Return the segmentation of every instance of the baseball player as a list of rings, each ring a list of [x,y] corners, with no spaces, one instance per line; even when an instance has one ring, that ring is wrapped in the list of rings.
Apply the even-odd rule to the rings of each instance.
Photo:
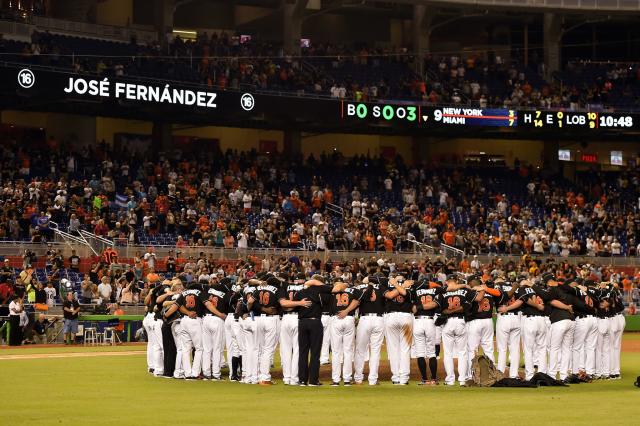
[[[601,282],[600,289],[601,295],[597,311],[598,333],[596,351],[596,378],[605,379],[609,378],[611,374],[611,354],[612,350],[611,346],[611,319],[613,316],[611,313],[611,305],[610,292],[605,284]]]
[[[271,362],[278,340],[279,305],[278,296],[280,284],[279,279],[274,276],[269,276],[266,280],[260,283],[254,292],[248,299],[248,308],[256,313],[257,317],[256,332],[256,338],[258,358],[258,379],[260,385],[272,385],[270,370]]]
[[[188,380],[194,380],[199,379],[202,369],[202,357],[203,353],[202,332],[202,318],[205,311],[205,307],[204,303],[206,297],[202,289],[196,284],[192,284],[187,290],[183,291],[175,302],[183,316],[181,320],[181,331],[180,338],[182,345],[182,365],[185,372],[185,378]],[[192,349],[196,349],[192,361],[191,359]]]
[[[305,274],[299,274],[295,279],[293,283],[287,283],[281,286],[278,296],[278,300],[283,311],[280,333],[280,351],[283,374],[283,383],[286,385],[298,385],[298,359],[299,355],[298,336],[298,309],[294,304],[300,303],[294,301],[294,295],[303,289],[305,280]]]
[[[500,289],[485,287],[484,296],[480,301],[474,301],[468,316],[466,325],[467,329],[468,357],[467,380],[472,380],[472,362],[478,347],[482,347],[483,353],[494,363],[494,343],[493,312],[495,305],[495,300],[501,298],[502,294]],[[481,277],[473,275],[469,278],[468,282],[472,289],[482,286]]]
[[[612,315],[610,320],[611,322],[610,328],[611,332],[611,344],[612,348],[611,353],[611,358],[610,379],[620,379],[620,357],[622,337],[626,323],[624,315],[624,306],[622,296],[619,289],[618,283],[613,283],[610,294]]]
[[[546,299],[544,301],[552,306],[550,318],[551,324],[551,345],[549,353],[549,375],[555,379],[559,372],[560,380],[564,381],[567,377],[570,369],[570,364],[572,357],[572,349],[574,330],[575,325],[572,305],[576,302],[576,299],[567,294],[559,285],[555,277],[551,276],[547,276],[543,278],[549,288],[545,295]]]
[[[376,274],[364,278],[363,283],[356,288],[363,293],[359,304],[359,321],[356,332],[356,348],[354,364],[354,381],[357,385],[362,383],[364,376],[364,366],[367,354],[369,354],[368,368],[369,366],[368,379],[369,385],[377,385],[380,354],[385,332],[384,323],[385,302],[384,293],[388,284],[386,278]]]
[[[459,284],[456,276],[450,275],[447,279],[447,288],[436,301],[446,319],[443,329],[442,338],[444,350],[445,384],[452,387],[455,383],[454,357],[458,358],[458,379],[460,386],[466,386],[468,362],[468,347],[467,330],[465,319],[472,307],[473,301],[480,302],[485,295],[484,286],[477,286],[478,290],[473,290]]]
[[[259,279],[250,279],[243,289],[243,296],[237,308],[236,313],[242,318],[241,322],[243,341],[243,366],[242,371],[243,377],[242,382],[246,384],[258,384],[258,357],[257,326],[256,315],[260,315],[259,310],[259,305],[252,306],[255,300],[253,294],[261,283]],[[251,301],[251,306],[248,305]]]
[[[227,315],[226,313],[230,295],[223,286],[217,285],[212,285],[204,292],[204,316],[202,320],[203,342],[202,371],[205,380],[212,380],[217,381],[221,380],[221,348],[224,348],[225,338],[225,323]]]
[[[156,368],[155,359],[156,347],[155,334],[153,328],[155,324],[155,317],[154,312],[155,302],[152,288],[144,299],[145,311],[146,313],[142,323],[143,326],[147,335],[147,348],[146,352],[147,356],[147,365],[149,373],[154,373]]]
[[[152,357],[154,366],[154,370],[153,374],[157,377],[164,376],[164,359],[162,333],[162,326],[163,322],[161,318],[162,303],[163,303],[170,289],[166,281],[156,286],[150,292],[149,296],[149,301],[152,308],[153,316],[148,324],[153,337],[149,339],[153,346],[153,352]]]
[[[546,337],[547,332],[544,311],[544,302],[542,298],[543,293],[541,288],[537,290],[533,286],[532,281],[525,279],[520,282],[520,286],[516,292],[515,297],[516,300],[512,306],[519,307],[522,314],[521,327],[522,342],[525,365],[525,379],[530,381],[535,372],[535,366],[537,365],[538,371],[546,374],[547,370]]]
[[[175,345],[175,341],[171,332],[171,325],[164,322],[164,315],[165,307],[172,305],[171,298],[173,294],[171,291],[171,280],[165,280],[155,289],[157,290],[156,305],[154,309],[154,332],[160,331],[160,337],[162,341],[162,356],[160,360],[163,364],[162,370],[163,372],[162,376],[167,377],[173,377],[175,365],[175,358],[177,351]],[[161,376],[157,374],[155,376]]]
[[[237,346],[238,354],[235,365],[232,357],[232,367],[230,380],[235,381],[241,381],[244,376],[243,360],[243,356],[245,353],[244,336],[242,326],[242,318],[240,314],[243,298],[243,289],[247,282],[243,282],[232,287],[233,295],[232,295],[229,309],[234,310],[232,314],[228,315],[227,322],[231,316],[231,332],[233,340]]]
[[[407,385],[409,380],[410,372],[410,362],[411,348],[413,336],[413,304],[412,295],[408,288],[414,283],[409,280],[405,281],[402,276],[389,278],[386,292],[384,294],[386,301],[387,316],[385,320],[385,331],[387,348],[392,376],[392,384],[397,385]]]
[[[571,281],[567,287],[567,291],[571,291],[582,303],[574,306],[575,320],[574,338],[572,348],[572,372],[577,375],[583,374],[590,378],[595,374],[595,355],[598,337],[596,312],[598,299],[593,299],[596,295],[593,286],[595,283],[588,281],[583,283],[582,279],[579,278]]]
[[[332,386],[339,386],[340,378],[342,377],[344,386],[350,386],[352,377],[355,339],[355,311],[363,294],[357,289],[353,287],[349,287],[344,283],[336,283],[337,285],[342,284],[341,291],[332,294],[331,303],[331,308],[332,318],[331,323],[332,373]]]
[[[182,366],[183,358],[181,335],[181,328],[180,323],[182,315],[180,314],[178,305],[175,303],[184,289],[180,280],[174,279],[171,289],[172,295],[169,300],[170,304],[165,303],[165,310],[163,315],[165,322],[171,325],[171,331],[176,348],[176,354],[173,375],[174,379],[184,379],[185,377],[184,370]]]
[[[323,327],[323,337],[321,353],[320,358],[320,365],[326,365],[330,363],[331,341],[331,311],[330,313],[331,300],[330,295],[326,294],[321,294],[322,309],[322,313],[321,320]]]
[[[232,289],[232,282],[230,278],[226,277],[219,282],[220,288],[225,294],[226,303],[223,310],[226,315],[224,331],[226,351],[227,351],[227,364],[229,367],[229,379],[232,381],[238,381],[238,371],[240,363],[240,351],[236,336],[233,330],[233,324],[236,323],[235,312],[237,302],[241,295]]]
[[[413,340],[414,344],[413,353],[417,359],[417,363],[421,374],[421,381],[418,385],[437,384],[437,363],[435,347],[436,343],[436,335],[435,316],[438,306],[435,301],[442,292],[442,287],[430,282],[426,279],[422,279],[418,284],[411,286],[412,297],[414,305]],[[427,381],[427,359],[431,376],[431,380]]]
[[[518,285],[514,283],[513,285],[506,282],[502,278],[498,278],[495,283],[495,287],[502,291],[502,297],[497,302],[496,340],[498,352],[498,360],[497,369],[504,373],[506,368],[507,360],[507,350],[509,353],[509,378],[518,378],[518,373],[520,358],[520,348],[521,322],[519,310],[519,305],[514,305],[516,301],[515,296]]]

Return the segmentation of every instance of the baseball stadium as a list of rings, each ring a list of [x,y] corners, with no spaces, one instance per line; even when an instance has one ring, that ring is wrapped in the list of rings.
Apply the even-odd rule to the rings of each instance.
[[[640,113],[640,0],[0,0],[0,390],[0,425],[278,424],[333,425],[435,424],[440,425],[629,425],[638,423],[640,387]]]

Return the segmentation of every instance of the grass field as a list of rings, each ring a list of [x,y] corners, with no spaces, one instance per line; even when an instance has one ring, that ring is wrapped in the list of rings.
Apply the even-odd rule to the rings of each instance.
[[[1,414],[0,425],[41,424],[105,425],[109,424],[130,425],[254,424],[259,425],[382,425],[461,424],[572,425],[585,424],[600,425],[638,424],[640,390],[632,385],[640,372],[640,352],[628,350],[622,354],[622,380],[597,382],[561,388],[513,389],[438,387],[394,386],[387,382],[379,386],[302,388],[282,386],[262,387],[226,382],[188,382],[155,378],[147,373],[143,346],[86,348],[81,347],[0,349],[0,387],[4,394],[0,400]],[[95,352],[140,351],[132,354],[46,358],[44,354]],[[625,335],[625,345],[638,348],[640,335]],[[5,359],[11,355],[23,355],[18,359]]]

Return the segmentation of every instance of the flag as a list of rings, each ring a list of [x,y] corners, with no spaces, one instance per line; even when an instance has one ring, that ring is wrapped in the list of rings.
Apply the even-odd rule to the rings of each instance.
[[[125,195],[116,194],[116,205],[119,207],[126,208],[127,206],[128,201],[128,197]]]

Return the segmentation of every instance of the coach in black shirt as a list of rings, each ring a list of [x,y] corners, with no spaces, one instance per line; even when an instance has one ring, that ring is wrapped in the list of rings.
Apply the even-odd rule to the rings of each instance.
[[[321,295],[331,293],[333,287],[324,283],[324,279],[318,275],[314,275],[311,280],[307,281],[304,288],[294,295],[294,302],[306,302],[295,306],[299,306],[298,317],[299,321],[298,336],[299,351],[298,368],[298,375],[301,386],[319,386],[320,355],[323,337],[323,327],[321,322],[322,308]],[[337,284],[334,291],[340,288],[341,284]]]

